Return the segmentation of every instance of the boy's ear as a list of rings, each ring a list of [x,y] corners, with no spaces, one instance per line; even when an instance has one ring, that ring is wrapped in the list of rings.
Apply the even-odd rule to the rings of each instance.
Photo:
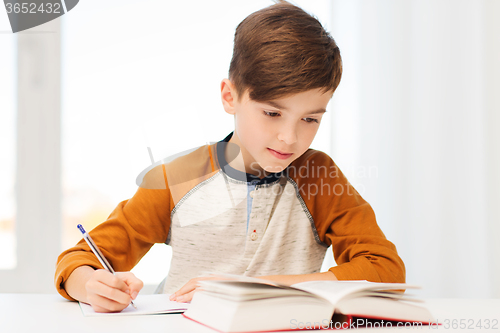
[[[228,114],[235,114],[235,103],[237,99],[236,89],[232,83],[229,79],[223,79],[221,83],[221,98],[223,106],[225,110]]]

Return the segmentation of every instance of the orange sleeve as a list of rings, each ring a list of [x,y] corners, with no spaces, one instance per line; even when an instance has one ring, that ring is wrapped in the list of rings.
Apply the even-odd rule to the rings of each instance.
[[[398,254],[394,244],[387,240],[377,223],[373,209],[354,188],[327,154],[314,150],[310,150],[303,155],[298,162],[302,165],[308,165],[309,174],[305,177],[300,177],[300,173],[296,176],[301,196],[309,210],[317,230],[319,239],[328,246],[332,245],[333,253],[337,266],[329,268],[339,280],[366,280],[376,282],[405,282],[405,266]],[[314,195],[310,195],[313,188]],[[313,173],[314,168],[317,172]]]
[[[130,271],[148,251],[154,243],[164,243],[167,239],[170,226],[171,197],[167,186],[163,185],[163,189],[149,189],[140,187],[131,199],[121,202],[111,214],[108,219],[89,232],[96,244],[116,271]],[[82,239],[76,246],[65,251],[58,257],[55,275],[55,285],[58,292],[67,299],[73,300],[64,289],[64,284],[73,270],[80,266],[88,265],[96,269],[103,268],[84,240]],[[158,171],[163,174],[161,167]]]
[[[335,216],[324,237],[327,244],[332,245],[334,256],[338,266],[329,268],[339,280],[366,280],[376,282],[405,282],[405,266],[398,254],[395,246],[386,238],[376,222],[375,215],[370,205],[365,202],[357,206],[346,209]]]

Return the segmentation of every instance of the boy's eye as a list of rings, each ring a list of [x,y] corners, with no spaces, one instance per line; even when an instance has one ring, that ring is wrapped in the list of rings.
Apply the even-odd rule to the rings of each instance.
[[[264,111],[264,114],[271,117],[276,117],[280,115],[278,112],[268,111]]]
[[[312,118],[303,118],[304,121],[308,123],[316,122],[317,123],[319,122],[318,119]]]

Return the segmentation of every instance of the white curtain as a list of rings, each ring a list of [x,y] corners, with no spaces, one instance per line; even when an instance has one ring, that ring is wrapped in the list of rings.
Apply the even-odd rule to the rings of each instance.
[[[332,8],[332,34],[339,45],[344,63],[344,77],[333,99],[332,136],[332,156],[356,188],[374,208],[380,225],[388,238],[395,243],[407,269],[407,282],[423,285],[422,295],[428,297],[500,297],[500,135],[497,129],[500,125],[500,1],[418,0],[334,1]]]

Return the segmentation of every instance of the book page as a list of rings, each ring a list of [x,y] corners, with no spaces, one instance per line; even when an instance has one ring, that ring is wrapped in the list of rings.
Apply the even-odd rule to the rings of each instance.
[[[289,296],[299,295],[308,295],[304,291],[286,286],[280,286],[270,285],[266,283],[258,282],[239,281],[229,280],[204,280],[199,282],[200,288],[206,292],[220,295],[221,297],[226,296],[225,299],[244,300]]]
[[[84,316],[119,316],[144,315],[174,313],[182,313],[187,310],[190,304],[188,303],[181,303],[169,300],[169,294],[140,295],[140,293],[134,301],[137,309],[130,305],[120,312],[110,313],[99,313],[94,311],[92,307],[88,304],[80,302],[81,309]]]
[[[370,291],[375,292],[379,290],[383,291],[386,290],[409,289],[417,289],[420,287],[411,285],[398,283],[377,283],[365,281],[309,281],[291,285],[293,287],[313,293],[324,298],[334,305],[335,305],[343,298],[349,295],[355,295],[360,292],[365,291]]]

